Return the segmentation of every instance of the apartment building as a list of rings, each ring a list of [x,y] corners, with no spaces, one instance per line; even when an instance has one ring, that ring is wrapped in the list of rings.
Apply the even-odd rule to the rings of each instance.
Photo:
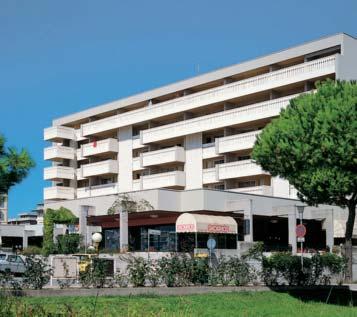
[[[155,208],[151,213],[164,212],[179,213],[186,212],[241,212],[242,217],[259,213],[263,216],[274,216],[278,206],[267,203],[269,210],[239,209],[232,201],[241,206],[243,201],[256,201],[257,197],[264,197],[269,201],[296,205],[296,190],[285,180],[273,177],[251,160],[251,152],[257,136],[272,119],[278,117],[281,110],[288,105],[290,100],[300,94],[313,92],[317,81],[332,79],[357,79],[357,39],[345,34],[337,34],[198,76],[53,120],[52,126],[44,129],[44,140],[51,142],[44,150],[44,159],[51,163],[44,171],[44,179],[52,182],[44,191],[45,208],[65,205],[80,217],[84,209],[92,216],[104,216],[118,193],[131,193],[136,197],[146,197]],[[148,224],[154,225],[153,218],[146,214]],[[216,200],[208,202],[206,198],[214,193]],[[191,200],[189,206],[181,201],[187,197]]]

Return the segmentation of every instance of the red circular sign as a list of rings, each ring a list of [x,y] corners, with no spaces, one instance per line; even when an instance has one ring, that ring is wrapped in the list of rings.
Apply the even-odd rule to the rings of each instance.
[[[306,227],[302,224],[300,224],[296,226],[296,236],[300,238],[304,237],[306,234]]]

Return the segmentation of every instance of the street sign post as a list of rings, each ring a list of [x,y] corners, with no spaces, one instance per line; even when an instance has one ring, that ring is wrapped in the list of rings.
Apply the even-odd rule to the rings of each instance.
[[[306,232],[307,231],[305,225],[302,224],[302,216],[300,219],[300,224],[296,226],[296,234],[298,242],[300,242],[301,254],[301,266],[303,270],[303,243],[305,242],[305,238]]]

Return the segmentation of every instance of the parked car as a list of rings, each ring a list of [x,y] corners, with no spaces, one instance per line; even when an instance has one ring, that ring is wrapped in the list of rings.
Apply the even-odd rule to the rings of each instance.
[[[6,254],[1,254],[0,257],[0,272],[8,272],[14,274],[19,275],[23,274],[26,270],[26,265],[25,261],[20,255]]]

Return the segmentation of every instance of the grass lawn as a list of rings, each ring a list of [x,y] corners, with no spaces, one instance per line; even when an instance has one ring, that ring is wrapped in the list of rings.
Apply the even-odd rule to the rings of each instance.
[[[97,316],[103,317],[116,316],[211,316],[225,317],[240,316],[252,317],[277,316],[285,317],[306,316],[312,317],[317,316],[326,316],[330,317],[337,316],[341,317],[348,316],[353,317],[357,316],[357,307],[350,307],[324,304],[317,302],[304,302],[285,293],[267,292],[238,292],[236,293],[226,293],[199,295],[181,296],[164,296],[166,297],[152,296],[112,297],[98,297],[96,303],[96,297],[58,297],[24,298],[18,299],[18,303],[14,305],[13,309],[16,310],[24,304],[29,308],[29,306],[45,305],[46,314],[38,316]],[[96,305],[94,314],[94,305]]]

